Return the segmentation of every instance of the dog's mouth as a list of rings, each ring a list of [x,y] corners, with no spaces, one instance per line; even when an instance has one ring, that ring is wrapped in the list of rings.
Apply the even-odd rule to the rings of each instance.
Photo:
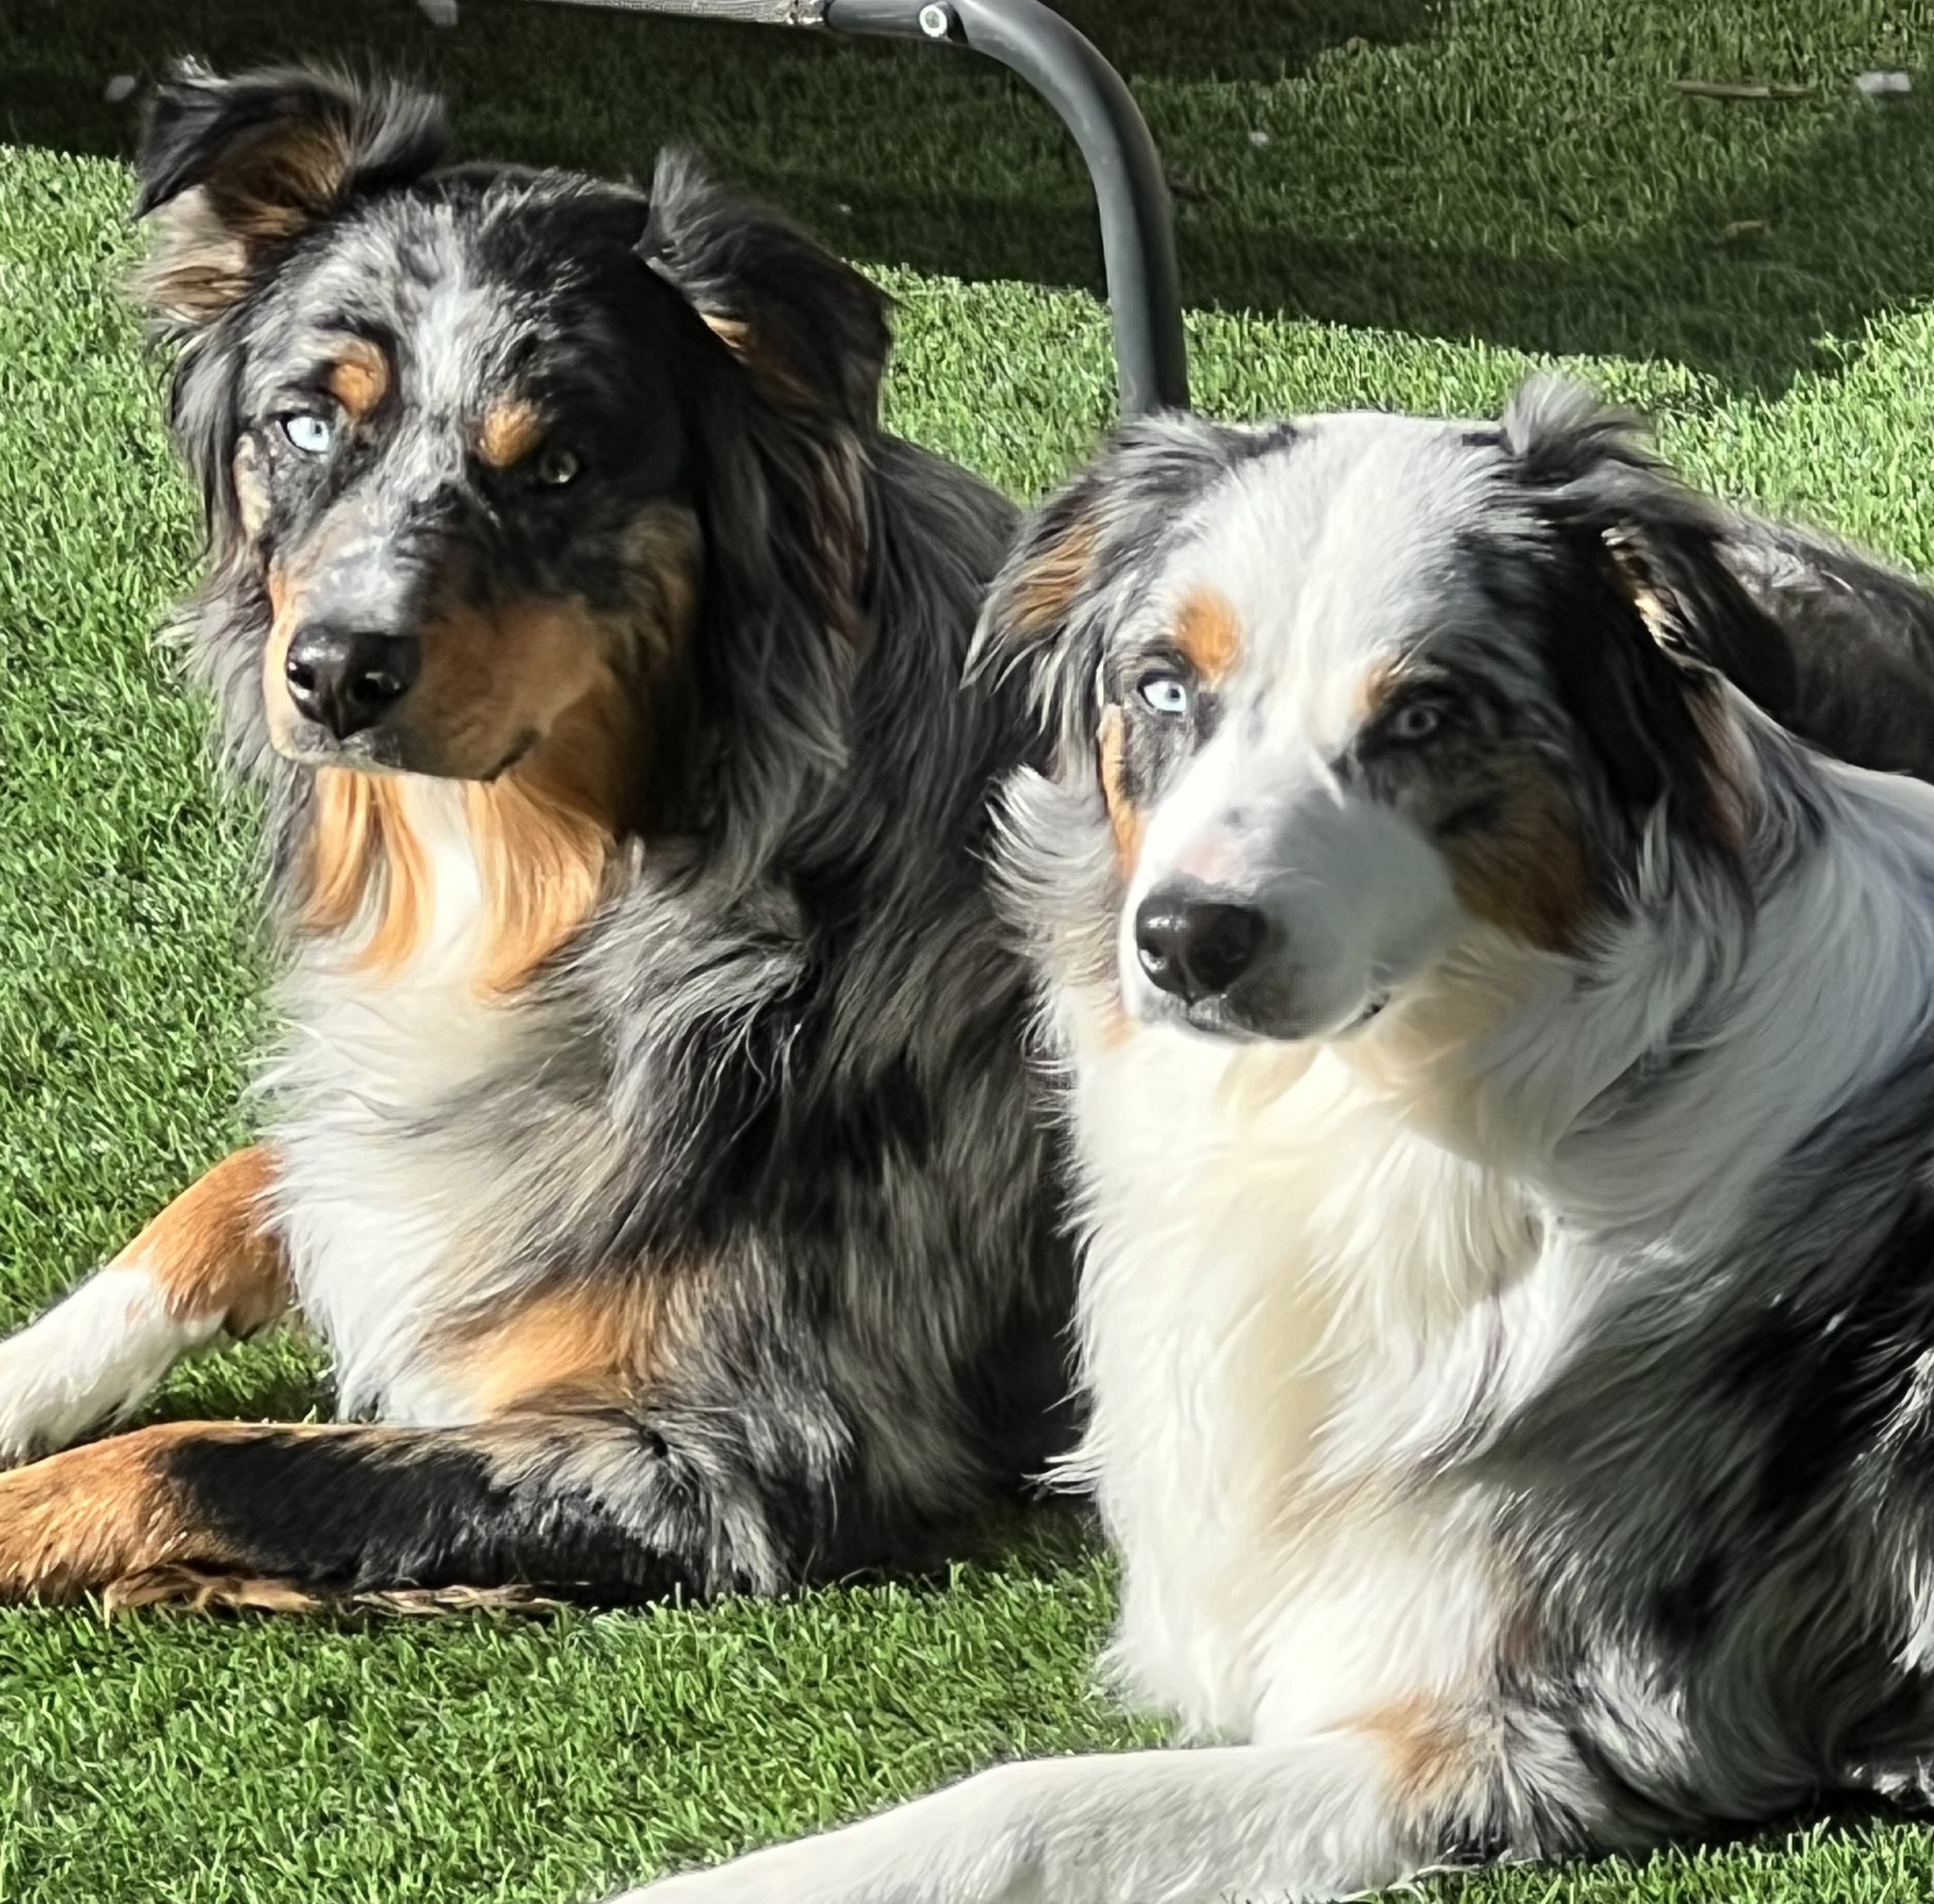
[[[1331,1029],[1270,1021],[1240,1011],[1225,996],[1174,1007],[1161,1015],[1196,1033],[1225,1042],[1239,1044],[1301,1044],[1313,1040],[1323,1042],[1352,1038],[1375,1022],[1390,1004],[1394,993],[1387,987],[1375,991],[1355,1015]]]
[[[303,721],[278,739],[278,750],[297,765],[312,767],[336,767],[375,773],[407,773],[490,783],[514,770],[535,750],[543,737],[535,727],[523,729],[497,758],[484,769],[452,773],[447,764],[435,758],[436,750],[410,746],[401,734],[378,727],[339,740],[315,723]]]
[[[1362,1009],[1340,1029],[1338,1036],[1348,1036],[1369,1025],[1380,1016],[1390,1002],[1392,993],[1387,989],[1372,993]]]
[[[537,745],[539,736],[535,729],[527,728],[520,734],[498,763],[488,771],[477,777],[484,782],[494,782],[511,770],[527,756]]]
[[[276,751],[299,767],[338,767],[374,773],[398,773],[408,770],[395,737],[376,728],[359,733],[346,740],[338,740],[318,724],[300,720],[290,728],[282,730],[273,737]]]

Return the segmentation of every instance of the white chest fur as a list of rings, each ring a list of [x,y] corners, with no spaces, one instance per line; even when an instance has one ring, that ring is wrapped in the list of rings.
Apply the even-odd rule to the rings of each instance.
[[[1095,1414],[1083,1457],[1124,1560],[1124,1599],[1115,1660],[1139,1691],[1201,1729],[1255,1738],[1296,1736],[1347,1718],[1383,1682],[1411,1688],[1455,1675],[1479,1637],[1455,1612],[1458,1601],[1487,1618],[1480,1546],[1458,1529],[1457,1508],[1429,1508],[1388,1488],[1468,1407],[1509,1292],[1535,1256],[1534,1228],[1520,1195],[1399,1123],[1336,1056],[1216,1048],[1174,1032],[1141,1031],[1083,1061],[1077,1109],[1094,1238],[1084,1275],[1082,1325]],[[1452,1616],[1412,1631],[1402,1608],[1421,1604]]]
[[[487,1161],[445,1131],[448,1116],[509,1059],[519,1032],[517,1008],[479,996],[473,983],[483,897],[459,785],[412,779],[403,784],[409,824],[424,853],[431,911],[417,948],[400,970],[380,979],[349,964],[375,923],[372,917],[304,951],[280,988],[278,1001],[289,1025],[284,1052],[264,1080],[273,1105],[272,1134],[282,1160],[278,1200],[301,1309],[331,1349],[342,1410],[427,1424],[465,1418],[465,1399],[420,1351],[426,1333],[503,1272],[479,1247],[495,1185]]]

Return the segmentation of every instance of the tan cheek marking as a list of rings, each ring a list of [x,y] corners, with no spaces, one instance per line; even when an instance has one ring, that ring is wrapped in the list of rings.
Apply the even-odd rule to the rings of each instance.
[[[231,463],[231,474],[236,493],[238,516],[245,535],[252,541],[259,537],[268,519],[270,498],[254,438],[245,436],[238,442]]]
[[[683,515],[657,511],[640,520],[627,541],[639,599],[628,618],[607,625],[577,602],[524,601],[493,613],[448,611],[423,628],[424,669],[408,706],[411,731],[444,773],[466,780],[465,809],[487,900],[473,981],[486,997],[514,993],[575,932],[602,896],[623,790],[637,774],[637,685],[670,667],[688,636],[696,601],[696,530]],[[312,933],[333,934],[373,919],[353,968],[393,977],[423,942],[434,899],[430,863],[409,815],[407,776],[324,767],[316,770],[302,925]],[[526,734],[542,737],[526,758],[494,781],[480,780]],[[264,664],[271,682],[279,675],[288,640],[284,631]],[[272,576],[271,599],[281,609],[287,594]],[[627,650],[631,667],[622,673],[611,658]]]
[[[302,616],[300,596],[279,561],[271,560],[266,580],[273,619],[262,656],[260,685],[270,743],[285,753],[291,751],[298,716],[288,693],[286,670],[289,649]]]
[[[536,447],[545,433],[545,420],[535,405],[526,399],[506,400],[492,407],[484,417],[478,435],[478,451],[484,462],[495,469],[511,468]]]
[[[1217,590],[1204,588],[1194,590],[1183,602],[1178,613],[1175,631],[1176,642],[1201,679],[1213,685],[1226,678],[1240,657],[1240,624],[1233,605]]]
[[[251,1334],[276,1319],[291,1300],[281,1243],[267,1228],[266,1198],[276,1170],[273,1155],[259,1144],[239,1151],[216,1165],[158,1214],[121,1253],[116,1261],[143,1267],[160,1290],[170,1315],[185,1318],[218,1318],[230,1335]]]
[[[1450,839],[1442,845],[1459,899],[1467,911],[1535,947],[1557,952],[1573,949],[1593,905],[1586,859],[1567,797],[1542,776],[1527,767],[1508,789],[1500,814],[1488,827]]]
[[[512,719],[543,728],[545,741],[508,774],[466,788],[466,810],[488,899],[489,918],[474,979],[486,996],[513,993],[574,935],[602,896],[624,785],[639,774],[640,746],[634,698],[673,666],[688,637],[696,607],[697,536],[689,518],[657,511],[640,518],[628,534],[625,549],[640,596],[634,619],[624,629],[605,629],[587,621],[571,628],[571,641],[580,655],[629,648],[631,690],[610,667],[600,664],[584,693],[556,712],[527,704]],[[568,680],[577,678],[571,661],[549,649],[545,625],[530,628],[537,670]]]
[[[423,742],[423,755],[454,777],[479,778],[494,772],[519,743],[545,735],[558,716],[589,694],[621,692],[610,652],[618,631],[592,613],[582,601],[524,599],[487,610],[450,604],[422,625],[422,670],[404,710],[409,732]]]
[[[327,387],[351,418],[359,420],[381,402],[390,385],[390,372],[387,358],[377,346],[362,339],[345,339],[327,378]]]
[[[1124,719],[1120,707],[1110,705],[1103,713],[1098,734],[1099,776],[1114,838],[1117,863],[1125,875],[1131,875],[1138,857],[1143,833],[1143,821],[1127,795],[1123,781]]]

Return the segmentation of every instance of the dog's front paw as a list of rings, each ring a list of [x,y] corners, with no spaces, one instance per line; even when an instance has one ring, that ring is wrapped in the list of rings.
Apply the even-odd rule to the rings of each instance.
[[[0,1466],[9,1466],[67,1447],[89,1431],[130,1411],[156,1386],[195,1333],[170,1315],[151,1276],[140,1268],[104,1268],[27,1327],[0,1342]]]

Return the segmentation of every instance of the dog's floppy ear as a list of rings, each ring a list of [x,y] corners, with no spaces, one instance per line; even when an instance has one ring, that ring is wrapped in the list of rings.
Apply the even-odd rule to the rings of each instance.
[[[779,215],[740,200],[712,182],[688,152],[670,149],[659,156],[652,185],[650,219],[637,249],[647,264],[685,299],[777,401],[824,410],[863,432],[876,427],[881,382],[890,348],[888,298],[866,279]]]
[[[447,134],[441,101],[393,84],[361,87],[337,75],[304,69],[266,71],[226,79],[185,62],[153,98],[137,158],[137,216],[155,219],[157,236],[148,264],[136,280],[135,293],[165,330],[185,335],[209,324],[245,294],[278,248],[358,197],[420,177],[441,157]]]
[[[1723,558],[1724,514],[1679,481],[1645,447],[1638,421],[1573,384],[1539,378],[1520,390],[1503,419],[1503,440],[1525,495],[1550,527],[1560,550],[1559,596],[1547,605],[1552,631],[1547,652],[1562,699],[1594,743],[1621,801],[1637,810],[1672,795],[1679,814],[1695,824],[1713,809],[1716,763],[1712,757],[1718,676],[1723,676],[1777,720],[1790,720],[1797,696],[1797,666],[1788,635],[1752,599]]]
[[[984,604],[967,668],[970,680],[1026,672],[1032,701],[1064,763],[1092,751],[1100,712],[1097,675],[1106,642],[1107,614],[1101,598],[1103,545],[1113,456],[1106,452],[1056,492],[1027,517]]]
[[[1248,459],[1293,440],[1293,426],[1249,430],[1178,413],[1139,419],[1119,426],[1094,459],[1028,517],[984,604],[968,667],[970,678],[1027,671],[1035,706],[1056,740],[1062,764],[1092,758],[1103,707],[1099,676],[1111,628],[1141,600],[1179,529],[1210,488]]]
[[[1535,378],[1522,387],[1507,410],[1502,429],[1523,479],[1565,519],[1596,531],[1643,622],[1668,655],[1714,669],[1775,719],[1785,722],[1794,709],[1799,674],[1788,634],[1759,607],[1722,556],[1725,522],[1722,511],[1681,483],[1647,446],[1643,420],[1630,412],[1603,404],[1584,386],[1556,378]]]

